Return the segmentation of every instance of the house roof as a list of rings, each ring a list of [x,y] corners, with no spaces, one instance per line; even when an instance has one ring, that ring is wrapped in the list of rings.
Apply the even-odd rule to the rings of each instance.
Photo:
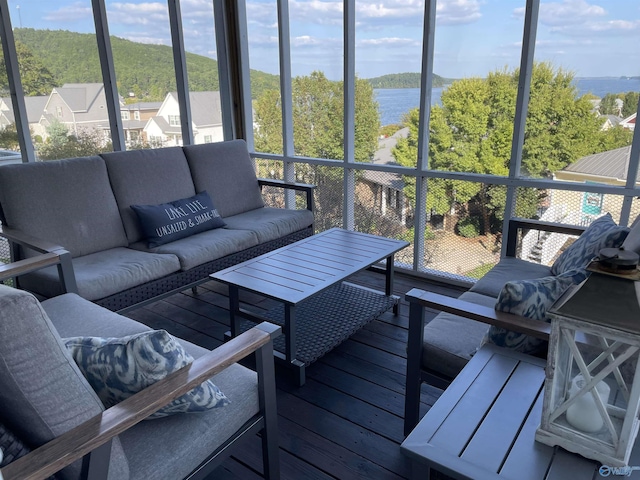
[[[373,163],[378,164],[397,164],[392,154],[392,150],[396,145],[399,138],[407,138],[410,129],[406,127],[399,130],[391,136],[383,138],[379,140],[379,147],[374,156]],[[402,190],[404,187],[404,182],[401,175],[395,173],[375,171],[365,170],[363,174],[364,179],[377,184],[397,190]]]
[[[69,83],[62,86],[54,88],[53,91],[57,92],[70,109],[74,112],[88,112],[100,95],[104,98],[104,89],[102,84],[98,83],[85,83],[79,84]]]
[[[633,113],[633,114],[625,118],[620,121],[620,124],[625,127],[631,125],[635,126],[637,113]]]
[[[218,125],[222,124],[222,119],[220,95],[219,91],[205,91],[201,92],[189,92],[192,121],[196,128],[213,125]],[[170,92],[169,95],[173,97],[178,102],[177,92]]]
[[[24,98],[27,117],[29,123],[37,123],[40,119],[44,112],[44,109],[49,98],[49,96],[25,96]],[[15,122],[15,117],[13,111],[13,105],[10,97],[4,97],[2,99],[7,108],[4,112],[7,118],[10,119],[11,123]]]
[[[593,177],[596,182],[599,179],[603,181],[614,181],[624,183],[627,179],[627,175],[631,146],[626,146],[620,148],[583,157],[574,163],[568,166],[556,175],[559,179],[564,171],[570,175],[579,175]],[[640,180],[640,171],[637,179]]]
[[[137,102],[135,103],[126,104],[121,107],[121,110],[137,111],[141,111],[150,110],[148,111],[158,110],[162,104],[162,102]]]

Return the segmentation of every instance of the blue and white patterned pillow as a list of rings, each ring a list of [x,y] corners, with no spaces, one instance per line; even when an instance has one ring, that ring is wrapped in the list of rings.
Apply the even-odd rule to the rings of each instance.
[[[495,308],[497,310],[522,316],[534,320],[548,322],[547,311],[560,296],[572,285],[578,284],[587,278],[589,274],[585,269],[576,269],[557,276],[550,276],[536,279],[507,282],[504,286],[498,297]],[[546,347],[546,341],[532,337],[528,335],[511,331],[495,326],[491,326],[482,343],[487,342],[528,354],[537,354],[543,352]]]
[[[566,249],[556,260],[551,268],[551,273],[556,275],[576,269],[586,267],[593,258],[597,256],[600,250],[604,248],[616,248],[621,246],[629,232],[629,228],[618,226],[613,220],[610,214],[608,213],[593,221],[585,231],[579,236],[577,240]]]
[[[153,330],[121,338],[77,337],[62,339],[82,372],[106,408],[113,406],[183,367],[192,363],[194,358],[165,330]],[[227,398],[212,381],[208,380],[162,408],[147,418],[157,418],[179,413],[204,411],[212,408],[221,407],[230,403]]]

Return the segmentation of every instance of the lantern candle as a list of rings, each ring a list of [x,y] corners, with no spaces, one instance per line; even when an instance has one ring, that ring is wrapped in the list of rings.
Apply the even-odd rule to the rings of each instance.
[[[592,433],[600,430],[603,426],[604,422],[591,392],[590,391],[585,393],[579,398],[567,409],[566,416],[567,421],[570,425],[579,430]],[[586,384],[584,377],[580,374],[573,378],[571,387],[569,392],[570,398],[574,397]],[[610,388],[603,380],[597,384],[595,390],[606,407],[609,399]]]

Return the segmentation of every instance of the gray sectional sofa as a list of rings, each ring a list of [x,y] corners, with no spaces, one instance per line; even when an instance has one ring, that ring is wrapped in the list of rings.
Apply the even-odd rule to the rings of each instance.
[[[70,291],[112,310],[121,311],[162,295],[188,288],[207,280],[210,273],[311,235],[314,221],[312,194],[313,186],[257,179],[245,141],[235,140],[211,144],[107,153],[96,156],[4,166],[0,167],[0,216],[4,235],[11,243],[14,260],[44,252],[67,253],[61,265],[19,277],[17,285],[45,299]],[[156,205],[191,197],[203,191],[208,193],[226,226],[202,232],[149,249],[132,205]],[[260,192],[264,185],[300,190],[306,193],[306,210],[266,207]]]

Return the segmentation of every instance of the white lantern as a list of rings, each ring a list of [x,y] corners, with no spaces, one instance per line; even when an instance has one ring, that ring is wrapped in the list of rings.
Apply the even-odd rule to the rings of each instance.
[[[638,363],[640,356],[640,282],[614,275],[593,273],[585,282],[562,297],[549,312],[552,324],[546,373],[544,398],[541,424],[536,433],[536,440],[548,445],[561,447],[612,467],[626,466],[638,432],[638,413],[640,406],[640,370]]]

